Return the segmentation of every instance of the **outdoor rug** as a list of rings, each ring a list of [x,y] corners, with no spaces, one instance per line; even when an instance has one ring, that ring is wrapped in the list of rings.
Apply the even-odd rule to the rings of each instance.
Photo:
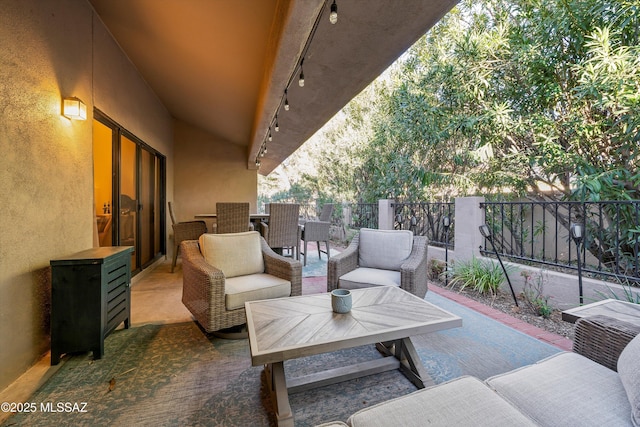
[[[262,426],[275,425],[262,367],[251,367],[248,340],[231,341],[208,337],[194,322],[168,325],[150,325],[114,332],[105,340],[105,357],[94,361],[89,354],[76,355],[68,358],[58,372],[31,397],[36,412],[11,416],[3,425],[38,426],[106,426],[110,425],[155,426]],[[463,318],[463,327],[415,337],[414,342],[421,358],[434,381],[440,383],[462,375],[472,375],[483,378],[532,363],[555,353],[559,350],[433,293],[428,293],[427,300]],[[291,395],[290,402],[294,415],[296,426],[311,426],[332,420],[346,420],[350,414],[364,407],[415,391],[415,387],[397,370]],[[285,362],[287,374],[299,375],[313,371],[381,357],[372,345]]]
[[[309,245],[308,251],[309,251],[307,258],[307,264],[308,265],[304,266],[304,258],[302,255],[300,260],[303,264],[302,277],[312,277],[327,276],[327,256],[325,253],[321,253],[321,258],[318,257],[318,253],[316,247]],[[334,256],[341,253],[335,249],[330,249],[331,256]]]

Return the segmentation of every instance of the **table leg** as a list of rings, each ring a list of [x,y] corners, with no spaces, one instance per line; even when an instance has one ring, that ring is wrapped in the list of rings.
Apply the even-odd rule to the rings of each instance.
[[[400,342],[396,342],[396,352],[395,356],[401,363],[400,369],[410,381],[419,388],[424,388],[435,384],[427,372],[412,342],[410,337],[402,339]]]
[[[434,385],[434,383],[424,367],[410,338],[410,337],[399,340],[375,344],[378,351],[386,357],[392,356],[399,360],[400,364],[400,369],[407,378],[419,388],[424,388],[428,386]]]
[[[283,362],[277,362],[275,363],[265,365],[265,372],[270,394],[274,409],[278,427],[294,427],[293,416],[289,402]]]

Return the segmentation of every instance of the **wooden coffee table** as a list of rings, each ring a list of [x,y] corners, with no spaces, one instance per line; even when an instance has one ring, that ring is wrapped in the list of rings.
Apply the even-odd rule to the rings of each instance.
[[[349,313],[337,314],[332,311],[330,293],[249,302],[245,303],[250,349],[253,366],[265,365],[265,372],[279,426],[293,426],[293,417],[287,394],[399,368],[419,389],[432,384],[411,340],[411,336],[462,326],[462,319],[399,288],[385,286],[362,289],[352,291],[353,307]],[[374,343],[386,357],[296,378],[285,378],[284,361]]]

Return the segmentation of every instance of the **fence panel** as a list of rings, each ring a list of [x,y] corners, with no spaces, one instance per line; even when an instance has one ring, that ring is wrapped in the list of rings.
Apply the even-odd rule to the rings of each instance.
[[[640,241],[640,201],[564,202],[547,202],[525,201],[523,202],[485,202],[480,207],[485,209],[486,222],[492,232],[497,251],[506,257],[524,262],[552,266],[572,270],[577,269],[577,259],[580,255],[584,272],[596,276],[613,277],[634,282],[640,282],[640,261],[639,257]],[[572,224],[580,224],[585,232],[579,255],[576,243],[570,236],[570,228]],[[485,243],[482,254],[490,254]]]
[[[449,249],[453,249],[454,235],[455,230],[454,221],[455,206],[453,202],[443,202],[423,203],[418,202],[414,203],[393,203],[394,213],[394,229],[407,229],[412,231],[414,235],[427,236],[429,240],[430,245],[443,247],[447,246]],[[444,217],[448,217],[449,227],[445,227]]]

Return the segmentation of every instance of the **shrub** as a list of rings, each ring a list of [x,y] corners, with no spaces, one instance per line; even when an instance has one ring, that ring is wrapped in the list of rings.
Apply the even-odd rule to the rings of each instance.
[[[521,275],[524,279],[524,283],[522,295],[525,302],[531,311],[544,318],[549,318],[553,310],[549,302],[550,297],[543,294],[545,284],[547,280],[546,274],[542,271],[534,276],[528,271],[522,271]]]
[[[445,271],[446,265],[443,261],[433,258],[432,258],[429,263],[428,274],[429,272],[429,278],[433,280],[439,280],[441,276]]]
[[[618,281],[623,290],[623,296],[619,296],[614,290],[607,286],[608,290],[608,294],[600,291],[595,292],[604,299],[610,298],[614,299],[628,302],[636,304],[640,304],[640,290],[637,285],[635,286],[628,280],[623,281],[619,280]]]
[[[480,260],[473,258],[472,260],[464,262],[456,262],[450,272],[451,280],[450,282],[451,286],[459,286],[460,290],[470,287],[475,291],[481,294],[488,294],[495,295],[501,284],[506,280],[500,265],[487,260]]]

